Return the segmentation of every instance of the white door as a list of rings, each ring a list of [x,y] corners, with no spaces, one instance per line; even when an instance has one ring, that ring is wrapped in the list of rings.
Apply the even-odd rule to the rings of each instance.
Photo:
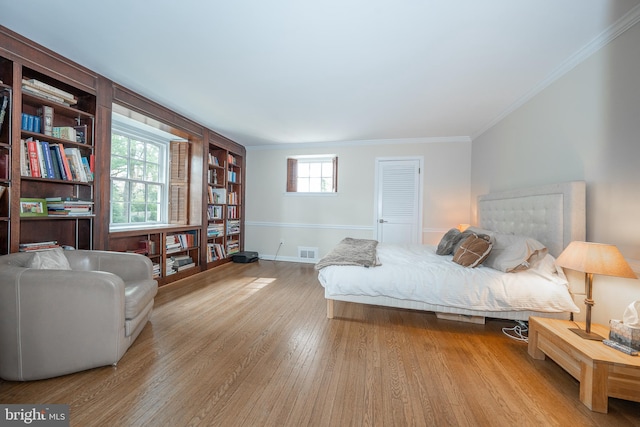
[[[391,158],[389,159],[376,159],[376,212],[375,216],[377,233],[376,238],[379,242],[392,243],[422,243],[422,182],[421,178],[422,158]]]

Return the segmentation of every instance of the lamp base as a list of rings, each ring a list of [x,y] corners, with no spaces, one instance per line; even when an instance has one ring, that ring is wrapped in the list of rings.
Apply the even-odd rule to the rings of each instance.
[[[586,339],[597,341],[602,341],[605,339],[604,338],[592,332],[588,333],[584,330],[577,328],[570,328],[569,330],[575,333],[581,337],[581,338]]]

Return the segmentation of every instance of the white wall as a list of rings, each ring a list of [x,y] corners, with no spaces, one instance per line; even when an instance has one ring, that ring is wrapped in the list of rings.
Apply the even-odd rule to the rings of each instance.
[[[590,57],[488,131],[472,142],[471,196],[474,201],[476,195],[488,192],[574,180],[584,180],[587,184],[587,241],[616,244],[637,272],[640,257],[640,25],[636,24],[608,45]],[[635,300],[640,300],[640,281],[636,280],[595,276],[594,281],[594,297],[596,304],[593,310],[594,322],[607,324],[610,319],[621,319],[625,307]],[[577,290],[583,287],[581,275],[573,285]],[[576,302],[583,309],[583,297],[576,297]]]
[[[374,238],[374,193],[375,159],[379,157],[394,157],[423,156],[424,162],[423,243],[437,244],[443,233],[460,223],[467,223],[469,219],[471,142],[420,142],[410,141],[329,144],[295,147],[247,148],[246,204],[246,249],[260,252],[261,257],[273,260],[281,239],[285,242],[279,250],[277,259],[298,261],[297,246],[318,248],[319,257],[323,255],[344,237]],[[288,156],[306,154],[336,154],[338,158],[338,193],[334,195],[289,195],[285,194],[286,174],[286,160]]]

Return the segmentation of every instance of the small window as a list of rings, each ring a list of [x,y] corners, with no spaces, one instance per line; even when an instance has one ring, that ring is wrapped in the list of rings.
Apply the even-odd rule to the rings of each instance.
[[[308,193],[326,193],[337,192],[337,156],[333,155],[323,155],[319,156],[304,156],[292,157],[287,159],[287,192]]]

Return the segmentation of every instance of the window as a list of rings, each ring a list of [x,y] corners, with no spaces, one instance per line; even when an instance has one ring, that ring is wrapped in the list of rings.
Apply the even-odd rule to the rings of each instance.
[[[111,143],[111,166],[110,227],[115,228],[138,225],[162,224],[167,222],[167,165],[169,137],[163,137],[150,129],[144,129],[142,124],[136,125],[128,122],[125,117],[114,114]]]
[[[320,156],[302,156],[292,157],[287,159],[287,192],[308,193],[333,193],[337,192],[337,156],[333,155],[324,155]]]

